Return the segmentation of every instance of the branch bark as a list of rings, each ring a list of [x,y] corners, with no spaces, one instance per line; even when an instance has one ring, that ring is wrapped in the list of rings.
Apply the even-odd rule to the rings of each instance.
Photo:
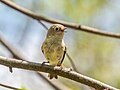
[[[16,58],[16,59],[20,60],[21,62],[23,61],[29,62],[27,57],[26,58],[24,54],[22,54],[22,52],[19,51],[17,48],[15,48],[15,46],[11,44],[8,40],[5,39],[2,34],[0,34],[0,41],[12,54],[14,56],[14,58]],[[61,90],[60,87],[57,86],[53,84],[48,80],[43,75],[38,72],[36,73],[41,76],[43,79],[45,79],[45,81],[47,81],[55,90]],[[22,59],[23,59],[23,60]],[[22,60],[22,61],[21,61]]]
[[[105,84],[101,82],[88,77],[73,71],[70,71],[67,69],[66,68],[62,70],[61,69],[57,67],[53,67],[49,65],[44,65],[37,63],[24,61],[24,60],[13,59],[0,56],[0,64],[10,67],[25,69],[30,70],[45,72],[55,74],[57,74],[63,77],[66,77],[67,78],[81,83],[92,87],[99,90],[104,90],[102,89],[111,90],[119,90],[115,88]],[[67,22],[54,19],[46,17],[41,15],[37,15],[30,11],[17,5],[16,4],[11,2],[7,0],[0,0],[0,1],[8,6],[9,6],[18,11],[30,17],[39,21],[41,20],[51,23],[59,23],[71,28],[82,31],[91,33],[104,36],[112,37],[116,38],[120,38],[120,34],[116,33],[113,33],[100,31],[97,29],[86,26],[73,23],[69,23]]]
[[[107,37],[120,38],[120,34],[118,33],[107,32],[94,28],[83,25],[78,24],[74,23],[71,23],[59,20],[47,17],[42,15],[38,15],[29,10],[25,9],[26,8],[21,7],[18,5],[14,3],[9,0],[0,0],[1,2],[10,7],[28,16],[38,21],[42,20],[50,23],[57,23],[62,24],[67,27],[72,28],[72,29],[81,31],[91,33],[96,35],[107,36]]]
[[[9,58],[4,57],[0,56],[0,64],[5,66],[10,67],[24,69],[29,70],[38,71],[54,74],[56,74],[63,77],[70,79],[75,81],[89,86],[99,90],[105,90],[103,89],[110,90],[117,90],[119,89],[110,86],[94,79],[88,77],[73,71],[71,71],[66,68],[62,69],[62,71],[60,67],[53,67],[49,65],[43,64],[45,65],[38,63],[32,62],[28,62],[21,60]]]
[[[22,89],[11,86],[0,83],[0,86],[10,89],[15,90],[22,90]]]
[[[29,59],[26,57],[28,56],[26,56],[21,52],[20,51],[17,47],[16,49],[15,46],[9,42],[9,41],[5,39],[3,35],[0,33],[0,42],[10,51],[13,56],[13,58],[20,59],[27,62],[30,62],[26,60]],[[50,86],[56,90],[60,90],[63,89],[55,85],[51,82],[43,75],[39,72],[36,72],[36,74],[37,74],[47,82]],[[12,68],[12,67],[11,66],[11,68]]]

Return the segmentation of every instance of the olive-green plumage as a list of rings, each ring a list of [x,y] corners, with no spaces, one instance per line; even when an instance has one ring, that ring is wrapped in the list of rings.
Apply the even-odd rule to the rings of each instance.
[[[66,29],[63,25],[59,24],[54,24],[53,27],[52,25],[48,31],[45,41],[43,43],[41,48],[43,53],[45,57],[48,61],[50,64],[50,65],[57,66],[61,66],[62,63],[65,56],[66,50],[65,44],[63,38],[64,34],[64,30]],[[49,78],[52,79],[53,77],[57,78],[57,75],[49,74]]]

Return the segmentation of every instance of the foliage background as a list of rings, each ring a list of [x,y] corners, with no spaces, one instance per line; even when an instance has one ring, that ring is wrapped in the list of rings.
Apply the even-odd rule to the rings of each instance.
[[[65,35],[65,40],[68,52],[73,59],[76,66],[79,71],[83,74],[104,82],[115,87],[120,88],[120,71],[119,73],[120,65],[120,49],[119,44],[120,46],[120,41],[117,39],[100,36],[95,35],[83,32],[81,32],[68,28],[67,34],[66,32]],[[27,8],[36,13],[39,14],[51,17],[56,19],[65,20],[65,21],[78,23],[97,28],[108,31],[115,32],[120,32],[119,27],[120,29],[120,14],[119,10],[120,10],[119,0],[43,0],[21,0],[10,0],[18,4],[23,7]],[[41,45],[45,38],[46,32],[47,32],[39,23],[32,19],[0,3],[0,33],[1,33],[11,42],[17,47],[18,47],[23,50],[26,55],[31,59],[35,61],[36,62],[41,62],[45,61],[45,59],[40,49]],[[49,90],[53,90],[44,80],[38,77],[35,73],[31,71],[27,71],[18,69],[14,69],[14,73],[11,74],[8,70],[8,68],[3,66],[0,66],[0,83],[6,83],[6,84],[18,87],[24,87],[28,90],[39,90],[40,88],[44,90],[49,89]],[[73,90],[87,90],[90,88],[89,87],[76,83],[70,80],[65,79],[60,77],[58,80],[51,80],[56,83],[59,79],[59,83],[62,83]],[[3,46],[0,43],[0,55],[10,57],[11,55],[9,51]],[[69,60],[65,57],[64,63],[65,67],[71,67]],[[50,28],[51,24],[44,22]],[[7,89],[0,87],[0,90],[7,90]],[[44,75],[47,76],[47,74]]]

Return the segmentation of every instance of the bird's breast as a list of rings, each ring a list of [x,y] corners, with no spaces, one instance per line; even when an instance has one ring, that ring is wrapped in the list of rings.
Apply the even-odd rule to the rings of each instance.
[[[64,51],[64,43],[62,42],[57,42],[59,41],[55,42],[57,41],[52,42],[48,41],[50,42],[45,42],[46,45],[44,45],[45,47],[44,46],[45,50],[44,48],[44,54],[46,58],[50,63],[51,64],[53,65],[58,63],[58,60],[59,62],[62,58]]]

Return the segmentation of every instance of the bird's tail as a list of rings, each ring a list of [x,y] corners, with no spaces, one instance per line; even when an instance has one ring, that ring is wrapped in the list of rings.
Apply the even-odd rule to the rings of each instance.
[[[48,74],[48,77],[51,79],[56,78],[54,79],[58,79],[58,76],[54,74]]]

